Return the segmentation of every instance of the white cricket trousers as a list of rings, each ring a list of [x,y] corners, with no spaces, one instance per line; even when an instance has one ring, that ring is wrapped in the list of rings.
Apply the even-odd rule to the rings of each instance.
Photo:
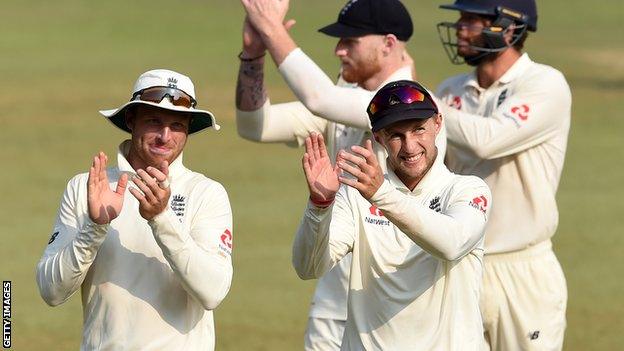
[[[567,288],[562,269],[552,249],[551,241],[547,240],[527,249],[515,252],[484,255],[484,276],[480,304],[484,327],[484,335],[486,343],[484,350],[500,351],[531,350],[562,350],[566,320]]]

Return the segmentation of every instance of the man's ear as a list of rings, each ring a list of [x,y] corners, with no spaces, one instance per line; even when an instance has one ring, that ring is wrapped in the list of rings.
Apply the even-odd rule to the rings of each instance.
[[[517,24],[513,23],[506,28],[504,34],[503,33],[505,44],[506,42],[507,46],[511,46],[511,44],[513,40],[513,36],[516,29],[516,25]]]
[[[433,116],[433,120],[435,128],[435,131],[436,137],[440,131],[442,126],[443,118],[441,113],[438,113],[434,118]]]
[[[124,121],[129,130],[131,131],[133,130],[135,113],[134,108],[130,107],[131,108],[126,109],[124,116]]]
[[[388,55],[389,54],[395,49],[398,43],[398,41],[397,37],[393,34],[388,34],[384,36],[383,41],[384,44],[383,49],[384,54]]]
[[[379,132],[374,132],[373,135],[375,141],[385,147],[385,145],[382,138],[381,133],[383,133],[383,131],[377,131]]]

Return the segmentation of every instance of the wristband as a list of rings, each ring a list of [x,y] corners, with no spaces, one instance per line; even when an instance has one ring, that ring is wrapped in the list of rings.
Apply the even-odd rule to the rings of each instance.
[[[321,201],[323,200],[315,200],[310,197],[310,201],[315,207],[324,208],[328,207],[333,203],[334,199],[335,198],[333,198],[329,200]]]
[[[243,62],[251,62],[259,59],[264,57],[266,54],[266,52],[265,52],[259,56],[251,58],[242,58],[243,52],[242,50],[238,55],[239,60]]]

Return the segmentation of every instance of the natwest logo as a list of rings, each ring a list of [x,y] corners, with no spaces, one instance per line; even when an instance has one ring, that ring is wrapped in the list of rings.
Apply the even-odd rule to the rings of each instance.
[[[479,210],[485,214],[487,210],[488,202],[487,198],[483,195],[474,198],[469,204],[471,206]]]
[[[220,250],[228,255],[232,255],[232,243],[233,237],[232,233],[229,229],[225,229],[225,231],[221,234],[220,239],[221,243],[219,244],[219,248]]]
[[[382,217],[384,216],[382,211],[378,209],[375,205],[371,205],[371,207],[369,209],[371,215]]]

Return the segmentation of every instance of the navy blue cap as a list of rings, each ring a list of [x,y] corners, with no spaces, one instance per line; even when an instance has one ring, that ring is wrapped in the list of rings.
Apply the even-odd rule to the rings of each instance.
[[[527,25],[527,30],[535,32],[537,29],[537,10],[535,0],[457,0],[452,4],[440,5],[440,8],[454,10],[488,16],[498,16],[502,8],[518,12],[524,15],[524,21]]]
[[[318,31],[330,36],[341,38],[358,37],[370,34],[394,34],[400,41],[407,41],[413,33],[413,25],[409,13],[403,4],[398,0],[350,0],[340,11],[337,22],[319,29]]]
[[[390,125],[400,121],[414,119],[427,119],[433,117],[439,113],[438,107],[427,89],[417,82],[408,80],[401,80],[388,83],[378,91],[372,99],[367,109],[372,131],[376,132]],[[372,105],[376,105],[374,109]]]

